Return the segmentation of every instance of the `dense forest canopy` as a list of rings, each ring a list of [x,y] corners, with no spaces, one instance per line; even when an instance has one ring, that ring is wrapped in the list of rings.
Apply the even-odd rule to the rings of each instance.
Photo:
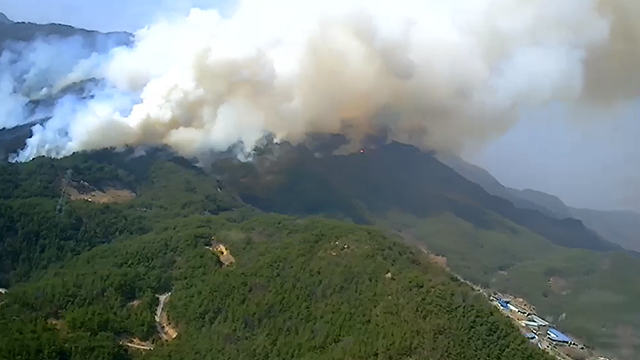
[[[227,171],[230,183],[237,183],[240,196],[244,201],[264,210],[300,216],[314,214],[348,219],[354,222],[384,226],[444,257],[452,270],[479,285],[523,297],[535,304],[541,316],[554,320],[561,319],[558,326],[591,346],[627,358],[640,352],[640,318],[631,315],[640,313],[640,304],[636,300],[640,294],[640,278],[632,274],[640,274],[640,262],[636,254],[604,240],[577,220],[553,218],[535,210],[519,209],[504,199],[489,195],[478,185],[467,180],[429,154],[407,145],[392,143],[359,153],[340,156],[318,156],[302,150],[275,166],[256,166],[258,171],[236,174]]]
[[[475,283],[528,298],[546,316],[566,316],[563,326],[592,346],[618,352],[621,340],[615,335],[620,327],[640,328],[628,314],[637,312],[638,280],[629,274],[640,271],[638,260],[596,237],[579,242],[581,227],[547,218],[530,223],[521,214],[503,216],[509,206],[451,172],[430,155],[395,146],[361,154],[316,157],[311,151],[293,147],[277,156],[267,148],[250,164],[223,158],[204,168],[159,149],[142,156],[134,156],[133,151],[80,153],[58,160],[39,158],[26,164],[0,164],[0,286],[10,289],[0,300],[0,337],[0,359],[129,359],[133,358],[182,359],[258,358],[359,359],[541,359],[547,356],[525,340],[516,328],[447,271],[428,262],[428,257],[405,242],[417,244],[447,258],[447,267]],[[154,318],[160,294],[172,293],[164,309],[178,336],[170,342],[160,340]],[[90,201],[73,191],[86,188],[103,196],[113,189],[134,194],[125,201]],[[209,248],[214,240],[226,244],[236,262],[226,267]],[[569,293],[556,292],[548,286],[549,275],[566,280]],[[137,350],[125,345],[135,340],[154,350]],[[605,315],[597,310],[614,301],[617,307]],[[406,163],[402,166],[392,159],[399,154]]]
[[[335,220],[305,219],[265,213],[241,202],[238,196],[218,180],[180,159],[143,157],[125,161],[123,155],[106,152],[78,155],[60,160],[41,159],[25,164],[9,164],[0,166],[0,183],[2,286],[10,288],[0,299],[0,359],[265,359],[269,358],[350,359],[546,359],[545,355],[526,341],[515,328],[482,298],[439,267],[429,262],[428,257],[378,229]],[[59,211],[60,185],[71,168],[70,182],[86,182],[100,189],[115,184],[137,194],[134,200],[122,203],[101,203],[65,200]],[[172,292],[165,309],[179,336],[168,343],[159,339],[154,317],[159,294]],[[226,245],[237,261],[226,267],[209,248],[212,238]],[[132,350],[122,344],[133,339],[155,345],[152,351]]]

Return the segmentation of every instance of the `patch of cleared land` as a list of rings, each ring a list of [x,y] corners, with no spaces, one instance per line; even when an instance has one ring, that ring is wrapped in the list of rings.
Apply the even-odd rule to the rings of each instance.
[[[71,182],[65,186],[64,191],[71,200],[82,200],[99,203],[122,203],[130,201],[136,198],[136,194],[130,190],[112,187],[107,187],[101,190],[85,182],[82,181],[78,182]]]
[[[154,348],[153,344],[152,344],[148,342],[144,342],[139,339],[135,338],[134,338],[127,341],[123,341],[121,344],[128,347],[141,350],[153,350]]]
[[[227,266],[235,262],[235,260],[228,249],[227,249],[225,245],[221,244],[212,243],[212,245],[211,250],[218,255],[220,261],[224,264],[222,265]]]

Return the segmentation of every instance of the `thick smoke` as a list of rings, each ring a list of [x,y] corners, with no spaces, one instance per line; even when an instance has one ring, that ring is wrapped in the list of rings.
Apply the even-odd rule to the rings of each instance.
[[[640,2],[629,0],[601,0],[598,4],[598,8],[601,14],[612,21],[610,27],[609,41],[591,50],[590,56],[585,59],[585,65],[587,70],[585,78],[585,97],[595,104],[613,105],[622,100],[634,100],[640,97],[640,72],[638,68],[640,61],[640,24],[637,20],[640,13]]]
[[[0,45],[0,70],[0,129],[13,127],[51,116],[56,101],[66,96],[80,97],[87,96],[93,91],[88,81],[92,75],[99,75],[100,64],[106,61],[109,51],[114,48],[125,44],[129,41],[125,33],[102,34],[85,32],[80,35],[65,37],[54,35],[37,38],[31,42],[8,41]]]
[[[266,133],[291,142],[302,140],[307,133],[343,133],[356,142],[384,127],[393,139],[426,147],[458,151],[501,135],[516,121],[519,109],[555,101],[600,101],[609,105],[638,96],[638,81],[618,73],[638,63],[638,36],[640,29],[633,20],[640,13],[633,0],[419,0],[373,1],[355,0],[241,0],[234,15],[224,19],[217,11],[193,9],[187,17],[167,20],[137,31],[134,45],[99,54],[65,45],[67,56],[50,63],[41,63],[33,59],[52,58],[39,52],[62,44],[51,42],[29,44],[19,60],[3,53],[1,66],[12,69],[0,77],[0,95],[4,104],[0,111],[0,127],[9,127],[30,121],[26,105],[42,90],[54,94],[80,81],[94,78],[100,80],[88,96],[64,96],[49,111],[50,120],[33,128],[33,136],[15,159],[21,162],[40,155],[65,156],[76,151],[128,145],[168,145],[183,155],[194,156],[213,150],[221,151],[241,143],[248,153]],[[12,81],[26,79],[16,87]]]

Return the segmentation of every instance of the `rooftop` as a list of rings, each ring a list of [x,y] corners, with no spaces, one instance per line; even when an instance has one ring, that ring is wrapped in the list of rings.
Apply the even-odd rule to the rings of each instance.
[[[572,342],[571,338],[570,338],[562,333],[556,329],[550,328],[552,329],[548,329],[547,334],[550,339],[554,341],[563,342]]]
[[[521,324],[525,326],[533,327],[537,327],[541,325],[537,322],[533,321],[522,321]]]
[[[536,315],[533,314],[528,317],[530,321],[538,323],[540,325],[544,326],[549,325],[549,323],[543,319]]]

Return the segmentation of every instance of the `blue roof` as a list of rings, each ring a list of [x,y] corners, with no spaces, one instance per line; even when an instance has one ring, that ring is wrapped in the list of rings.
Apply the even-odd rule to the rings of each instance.
[[[498,304],[504,308],[507,309],[509,309],[508,305],[504,300],[500,299],[499,301],[498,299]]]
[[[547,330],[547,334],[552,340],[562,342],[572,342],[572,340],[567,336],[562,333],[556,329],[551,328]]]
[[[537,336],[535,334],[531,333],[528,333],[524,334],[526,338],[531,339],[532,339],[532,340],[537,338]]]

